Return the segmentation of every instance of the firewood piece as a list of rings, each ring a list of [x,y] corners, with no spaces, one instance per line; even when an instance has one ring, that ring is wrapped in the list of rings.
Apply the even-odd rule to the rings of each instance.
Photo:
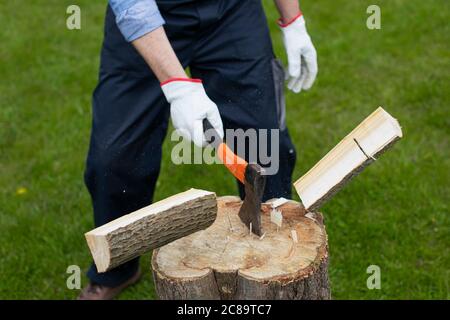
[[[327,154],[311,169],[293,184],[306,209],[312,211],[316,210],[350,181],[350,179],[358,174],[398,140],[402,137],[402,131],[398,121],[386,112],[383,108],[379,107]]]
[[[217,214],[217,203],[215,193],[203,190],[191,189],[185,192],[172,196],[117,219],[86,233],[85,237],[97,268],[98,272],[104,272],[145,253],[178,239],[208,227],[214,222]]]

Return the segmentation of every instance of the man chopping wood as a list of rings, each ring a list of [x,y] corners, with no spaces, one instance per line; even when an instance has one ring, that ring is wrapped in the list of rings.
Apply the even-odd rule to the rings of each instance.
[[[296,159],[296,154],[285,123],[284,81],[286,73],[274,55],[268,27],[261,0],[110,0],[106,15],[104,38],[98,84],[93,95],[93,120],[90,146],[86,164],[85,181],[92,198],[96,227],[150,204],[160,169],[161,150],[170,117],[175,128],[198,146],[206,145],[201,120],[206,119],[223,138],[224,129],[279,129],[279,170],[275,175],[267,176],[263,200],[278,197],[291,198],[291,177]],[[288,61],[287,87],[295,93],[311,88],[318,70],[316,51],[307,32],[303,15],[296,0],[275,0],[280,16],[278,23],[282,33]],[[98,273],[94,263],[88,272],[90,282],[78,298],[93,300],[112,299],[124,289],[138,281],[140,275],[138,258],[107,272]],[[191,79],[184,71],[190,67]],[[240,184],[241,197],[244,192]]]

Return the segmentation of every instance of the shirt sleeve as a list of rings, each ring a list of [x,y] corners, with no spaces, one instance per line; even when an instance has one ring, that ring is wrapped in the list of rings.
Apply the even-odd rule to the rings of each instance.
[[[139,38],[163,25],[165,22],[160,13],[155,0],[109,0],[109,3],[116,17],[116,22],[120,31],[128,42],[131,42]]]

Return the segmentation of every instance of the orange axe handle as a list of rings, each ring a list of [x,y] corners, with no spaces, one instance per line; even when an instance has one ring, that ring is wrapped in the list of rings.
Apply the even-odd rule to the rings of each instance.
[[[244,184],[245,178],[245,171],[248,164],[247,162],[238,156],[223,142],[217,147],[217,156],[228,169],[240,182]]]
[[[216,151],[216,155],[221,161],[228,169],[241,183],[245,184],[245,173],[248,163],[243,159],[236,155],[220,138],[220,136],[208,120],[205,118],[203,121],[203,129],[206,137],[209,144],[213,146]],[[206,131],[211,131],[208,133],[213,133],[212,137],[207,138],[206,135]]]

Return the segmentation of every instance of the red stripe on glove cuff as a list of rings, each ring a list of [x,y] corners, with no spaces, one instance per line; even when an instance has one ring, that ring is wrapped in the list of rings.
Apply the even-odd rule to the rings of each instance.
[[[298,15],[293,18],[293,19],[286,23],[283,23],[282,18],[279,18],[278,21],[277,21],[280,27],[284,28],[290,25],[303,15],[304,14],[300,11]]]
[[[191,82],[196,83],[202,83],[202,80],[200,79],[182,78],[172,78],[160,83],[160,86],[164,86],[166,84],[177,81]]]

